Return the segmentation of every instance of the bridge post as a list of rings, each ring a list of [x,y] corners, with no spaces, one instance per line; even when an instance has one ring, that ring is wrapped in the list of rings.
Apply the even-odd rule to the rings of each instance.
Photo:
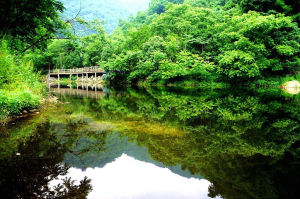
[[[51,88],[50,76],[50,72],[49,75],[48,81],[49,93]]]

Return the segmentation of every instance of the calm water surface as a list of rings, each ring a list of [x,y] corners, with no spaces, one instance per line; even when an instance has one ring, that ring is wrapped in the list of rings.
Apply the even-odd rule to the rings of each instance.
[[[240,199],[254,199],[299,198],[300,176],[300,114],[299,95],[290,95],[276,89],[259,89],[254,91],[242,89],[208,90],[157,88],[116,90],[107,88],[100,90],[96,88],[88,88],[79,89],[59,88],[50,88],[51,93],[58,98],[58,102],[47,106],[38,113],[11,123],[1,129],[0,142],[0,190],[1,198],[76,198],[107,199],[126,198],[199,199],[217,198]]]

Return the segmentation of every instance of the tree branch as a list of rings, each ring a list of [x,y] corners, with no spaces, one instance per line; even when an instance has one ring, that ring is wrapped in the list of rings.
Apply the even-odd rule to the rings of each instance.
[[[53,38],[44,38],[50,35],[50,33],[46,33],[46,34],[42,36],[32,44],[24,49],[22,52],[23,53],[35,46],[40,42],[43,41],[50,39],[55,39]],[[68,24],[66,23],[70,23],[73,30],[75,37],[76,35],[76,31],[71,22],[73,22],[79,15],[82,9],[82,5],[81,0],[80,1],[80,6],[79,10],[74,18],[71,19],[66,21],[65,23]],[[58,39],[71,39],[69,38],[55,38]]]

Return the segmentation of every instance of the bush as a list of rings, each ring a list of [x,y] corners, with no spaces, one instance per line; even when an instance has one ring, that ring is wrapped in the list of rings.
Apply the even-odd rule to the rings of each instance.
[[[218,72],[230,79],[248,80],[281,74],[295,73],[299,68],[299,56],[300,50],[299,29],[296,23],[292,23],[291,18],[285,17],[282,15],[274,15],[264,16],[259,13],[252,11],[241,16],[234,16],[222,25],[218,24],[219,32],[214,39],[211,46],[214,56],[214,60],[218,65]]]
[[[12,55],[7,48],[6,42],[2,40],[0,43],[0,107],[0,121],[4,123],[9,116],[20,114],[24,110],[29,110],[38,106],[40,102],[42,96],[43,88],[40,78],[39,74],[34,73],[33,69],[33,65],[29,62],[24,61],[23,58],[18,58]]]

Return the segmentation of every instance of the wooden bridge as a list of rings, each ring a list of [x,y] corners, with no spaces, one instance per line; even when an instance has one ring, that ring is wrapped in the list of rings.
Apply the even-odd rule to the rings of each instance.
[[[84,76],[87,78],[90,76],[88,75],[93,75],[97,80],[97,76],[101,76],[101,78],[104,73],[105,75],[105,71],[98,66],[90,66],[92,67],[87,67],[71,69],[59,69],[49,70],[49,72],[48,77],[51,78],[51,76],[57,76],[57,77],[59,81],[60,77],[68,75],[71,80],[72,75],[76,75],[78,80],[80,75],[83,80]]]

